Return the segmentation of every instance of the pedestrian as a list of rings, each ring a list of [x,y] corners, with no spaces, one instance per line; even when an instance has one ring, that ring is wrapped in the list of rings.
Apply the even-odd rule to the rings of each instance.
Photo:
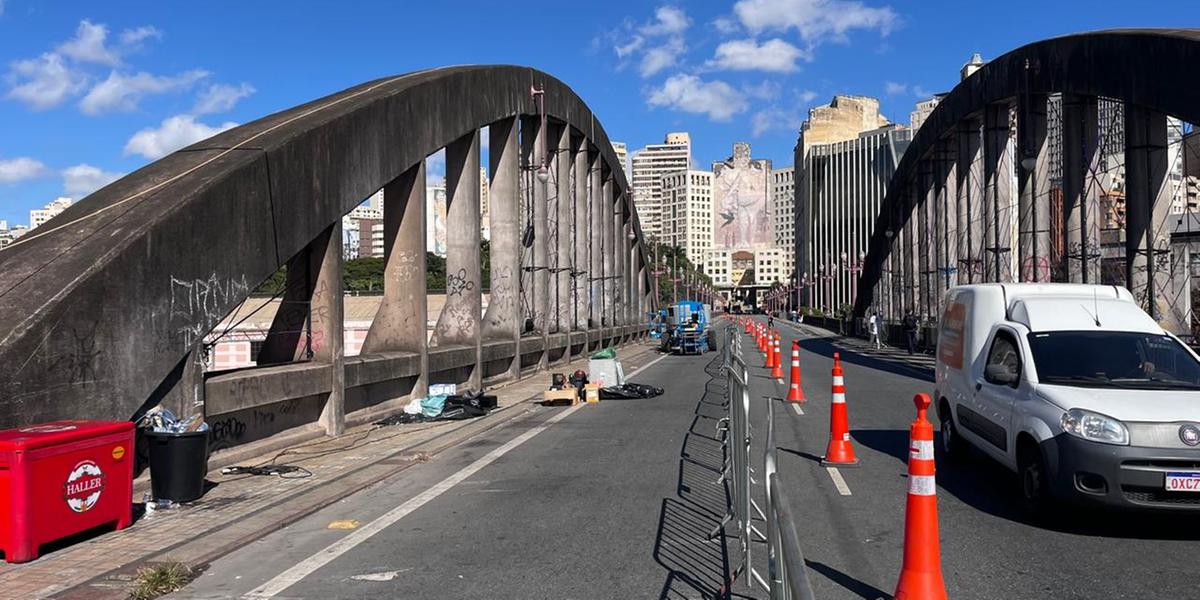
[[[772,314],[768,314],[768,329],[772,329],[774,325],[774,315]]]
[[[868,322],[868,330],[871,340],[876,350],[881,349],[880,330],[880,320],[877,313],[873,311],[869,317]]]
[[[913,355],[916,349],[918,325],[917,318],[910,309],[906,314],[903,320],[903,326],[906,338],[908,354]]]

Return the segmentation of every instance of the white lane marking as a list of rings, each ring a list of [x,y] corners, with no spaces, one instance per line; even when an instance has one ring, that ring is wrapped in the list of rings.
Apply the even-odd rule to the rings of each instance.
[[[796,413],[798,415],[804,415],[804,413],[798,403],[792,403],[791,405],[793,409]]]
[[[323,549],[247,594],[247,598],[272,598],[294,585],[320,568],[334,560],[439,496],[509,452],[585,405],[581,404],[563,410],[542,424],[527,431],[487,454],[461,470],[366,525]],[[631,372],[628,376],[632,377],[668,356],[664,355]]]
[[[851,496],[851,491],[840,472],[836,467],[825,467],[840,495],[847,496]]]

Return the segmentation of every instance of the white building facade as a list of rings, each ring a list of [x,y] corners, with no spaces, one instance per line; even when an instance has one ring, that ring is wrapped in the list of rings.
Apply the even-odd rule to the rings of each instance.
[[[681,248],[692,263],[698,264],[704,262],[706,252],[711,249],[713,240],[712,219],[712,173],[707,171],[687,170],[665,174],[661,177],[662,219],[660,242],[666,245]]]
[[[669,173],[689,170],[692,165],[690,135],[685,132],[674,132],[667,134],[663,144],[650,145],[634,153],[631,162],[631,183],[634,205],[639,217],[643,234],[657,240],[662,233],[662,176]]]

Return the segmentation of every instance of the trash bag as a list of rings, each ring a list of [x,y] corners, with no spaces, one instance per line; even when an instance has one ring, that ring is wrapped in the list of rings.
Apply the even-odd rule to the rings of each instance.
[[[443,395],[433,395],[421,400],[422,414],[426,418],[436,418],[442,415],[447,396]]]
[[[606,348],[592,354],[590,358],[595,359],[615,359],[617,355],[615,348]]]
[[[601,400],[626,399],[639,399],[656,397],[665,393],[662,388],[642,384],[630,383],[626,384],[601,388],[600,393]]]
[[[416,415],[421,414],[423,409],[422,404],[423,398],[415,397],[403,408],[403,413],[410,415]]]

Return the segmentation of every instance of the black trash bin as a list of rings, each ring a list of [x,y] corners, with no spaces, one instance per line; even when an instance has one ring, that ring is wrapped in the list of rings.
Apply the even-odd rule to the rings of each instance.
[[[149,444],[149,456],[152,494],[156,500],[170,500],[174,502],[187,502],[197,499],[203,494],[205,476],[207,472],[208,446],[208,431],[176,433],[147,431],[145,434]]]

